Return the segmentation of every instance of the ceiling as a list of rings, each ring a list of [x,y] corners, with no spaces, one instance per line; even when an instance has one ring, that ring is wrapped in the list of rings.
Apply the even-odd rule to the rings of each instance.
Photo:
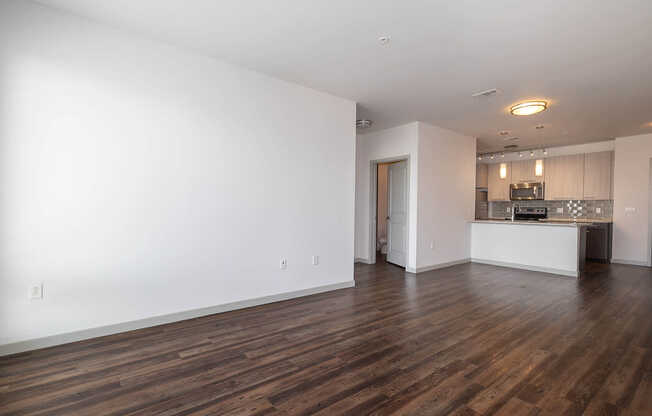
[[[597,1],[593,0],[542,0],[538,1],[486,0],[309,0],[95,0],[40,0],[39,2],[196,51],[277,77],[357,101],[359,118],[372,118],[375,130],[418,120],[478,137],[478,151],[500,151],[508,138],[518,137],[519,148],[581,143],[652,132],[652,69],[652,2],[648,0]],[[529,97],[550,100],[549,110],[537,115],[518,118],[509,114],[508,106]],[[472,93],[496,87],[500,92],[490,97],[472,98]],[[388,45],[381,45],[377,38],[386,34],[392,38]],[[511,132],[507,137],[498,136],[500,129]],[[541,123],[545,129],[535,129]]]

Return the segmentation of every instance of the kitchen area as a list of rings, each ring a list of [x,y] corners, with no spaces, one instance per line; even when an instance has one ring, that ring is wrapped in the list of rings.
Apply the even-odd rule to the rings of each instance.
[[[474,262],[552,273],[567,276],[578,277],[588,261],[606,263],[611,261],[613,226],[613,186],[614,152],[607,145],[584,152],[573,149],[565,152],[554,149],[513,153],[507,156],[503,153],[485,157],[479,156],[476,171],[476,218],[471,224],[471,257]]]

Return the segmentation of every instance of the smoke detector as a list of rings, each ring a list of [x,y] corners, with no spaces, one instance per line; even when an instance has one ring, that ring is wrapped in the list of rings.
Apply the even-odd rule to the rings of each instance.
[[[366,119],[360,119],[356,120],[356,127],[359,128],[363,129],[371,127],[372,123],[373,124],[372,120]]]
[[[391,37],[387,35],[383,35],[378,38],[379,43],[382,45],[387,45],[391,41]]]

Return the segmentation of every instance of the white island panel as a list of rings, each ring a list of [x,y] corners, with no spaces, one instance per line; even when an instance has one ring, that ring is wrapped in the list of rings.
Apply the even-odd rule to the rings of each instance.
[[[550,226],[546,224],[522,224],[491,222],[480,222],[471,222],[471,256],[473,262],[490,264],[545,272],[569,276],[578,276],[578,252],[579,248],[578,239],[579,234],[577,226]]]

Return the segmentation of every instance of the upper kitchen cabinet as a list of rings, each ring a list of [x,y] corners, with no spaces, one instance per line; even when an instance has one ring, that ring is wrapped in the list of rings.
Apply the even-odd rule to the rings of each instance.
[[[612,180],[613,158],[613,151],[591,153],[585,154],[584,175],[584,187],[583,198],[587,200],[607,200],[612,199]]]
[[[543,175],[544,167],[544,161],[541,162],[540,176],[537,176],[536,164],[536,160],[532,159],[528,159],[526,160],[512,162],[512,183],[537,182],[542,182],[544,179]]]
[[[509,188],[511,183],[511,175],[512,171],[511,167],[511,163],[497,163],[488,165],[488,201],[509,201]],[[503,170],[503,176],[501,179],[501,170]]]
[[[576,155],[572,155],[553,157],[545,159],[545,200],[579,200],[584,198],[584,180],[585,158],[583,153]]]
[[[488,186],[488,165],[486,164],[477,164],[476,167],[476,188],[487,188]]]

